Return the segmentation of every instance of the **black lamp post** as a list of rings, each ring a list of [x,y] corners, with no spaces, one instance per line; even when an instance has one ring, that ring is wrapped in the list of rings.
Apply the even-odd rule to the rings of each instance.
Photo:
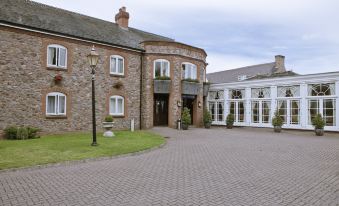
[[[91,145],[94,146],[98,145],[97,144],[96,137],[96,127],[95,102],[95,68],[97,64],[99,57],[98,53],[95,51],[94,44],[89,55],[87,55],[87,58],[89,62],[91,68],[92,80],[92,128],[93,133],[92,135],[93,141]]]

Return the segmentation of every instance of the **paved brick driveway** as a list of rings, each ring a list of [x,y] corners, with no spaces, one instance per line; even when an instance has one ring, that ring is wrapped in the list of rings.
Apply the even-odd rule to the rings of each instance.
[[[323,137],[315,137],[309,132],[301,132],[289,131],[279,134],[275,134],[265,129],[237,129],[229,130],[218,128],[210,130],[200,129],[179,132],[168,128],[154,128],[155,131],[171,137],[165,147],[151,152],[135,156],[84,163],[21,171],[0,173],[0,205],[160,205],[303,205],[339,205],[339,134],[333,134]]]

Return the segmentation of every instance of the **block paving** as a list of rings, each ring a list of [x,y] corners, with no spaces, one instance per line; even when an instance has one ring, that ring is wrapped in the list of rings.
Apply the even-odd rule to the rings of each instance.
[[[248,128],[237,128],[229,130],[223,128],[203,129],[193,128],[187,131],[180,131],[168,128],[154,128],[153,131],[170,137],[165,147],[143,154],[105,160],[94,161],[85,163],[65,164],[43,168],[37,168],[0,172],[0,205],[136,205],[140,206],[167,205],[193,205],[205,206],[210,205],[235,205],[282,206],[299,205],[339,206],[339,133],[328,134],[323,137],[315,137],[313,132],[285,131],[279,134],[275,133],[268,129]]]

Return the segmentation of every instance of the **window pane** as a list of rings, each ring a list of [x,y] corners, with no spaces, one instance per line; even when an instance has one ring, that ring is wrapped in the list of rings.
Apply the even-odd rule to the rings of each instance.
[[[59,109],[58,113],[63,114],[65,114],[65,96],[59,96]]]
[[[244,118],[245,112],[244,102],[238,102],[238,122],[244,122]]]
[[[161,75],[161,62],[156,62],[155,65],[155,72],[154,70],[155,74],[155,77],[160,77]]]
[[[252,101],[252,122],[255,123],[259,123],[259,102],[257,101]]]
[[[214,102],[210,102],[209,105],[209,111],[211,112],[212,120],[213,121],[215,121],[215,103]]]
[[[118,73],[123,74],[124,70],[123,72],[123,65],[124,67],[123,63],[123,59],[119,58],[118,61]]]
[[[116,99],[115,98],[111,98],[110,101],[110,112],[111,114],[115,114],[116,112]]]
[[[223,102],[218,102],[218,108],[217,113],[218,111],[217,115],[218,121],[223,121],[223,113],[224,111],[223,106]]]
[[[299,124],[299,118],[300,120],[299,113],[300,113],[299,110],[299,100],[291,100],[290,105],[290,124]]]
[[[270,101],[263,101],[262,104],[262,123],[269,123],[270,121]]]
[[[47,113],[54,114],[56,113],[56,107],[55,109],[56,101],[56,96],[48,96],[47,99]]]
[[[335,111],[336,113],[335,106],[335,100],[331,99],[325,99],[323,103],[323,116],[327,127],[328,126],[335,126]]]
[[[59,63],[58,67],[59,66],[65,67],[66,65],[66,49],[63,48],[59,48]]]
[[[48,50],[48,64],[51,65],[56,66],[56,48],[54,47],[49,47]]]
[[[118,104],[117,113],[122,114],[123,112],[123,101],[120,97],[118,100]]]
[[[314,117],[318,114],[319,108],[319,101],[317,100],[309,100],[309,106],[308,104],[309,108],[308,107],[309,111],[309,116],[308,114],[309,120],[309,124],[312,125],[312,121]]]
[[[192,79],[197,79],[197,69],[195,65],[193,65],[192,68]]]
[[[287,120],[287,100],[279,100],[278,103],[278,108],[279,114],[283,119],[283,123],[286,124]]]
[[[111,73],[116,73],[117,72],[116,67],[116,58],[112,57],[111,60]]]

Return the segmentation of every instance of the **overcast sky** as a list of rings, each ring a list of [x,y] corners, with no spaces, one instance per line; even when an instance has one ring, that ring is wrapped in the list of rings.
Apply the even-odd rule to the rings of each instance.
[[[95,0],[34,0],[39,2],[113,22],[115,15],[120,7],[125,6],[130,14],[130,26],[139,29],[173,38],[178,41],[205,49],[208,55],[208,72],[212,72],[263,63],[273,62],[276,54],[285,55],[287,69],[303,74],[335,71],[339,71],[339,0],[333,0],[198,0]]]

